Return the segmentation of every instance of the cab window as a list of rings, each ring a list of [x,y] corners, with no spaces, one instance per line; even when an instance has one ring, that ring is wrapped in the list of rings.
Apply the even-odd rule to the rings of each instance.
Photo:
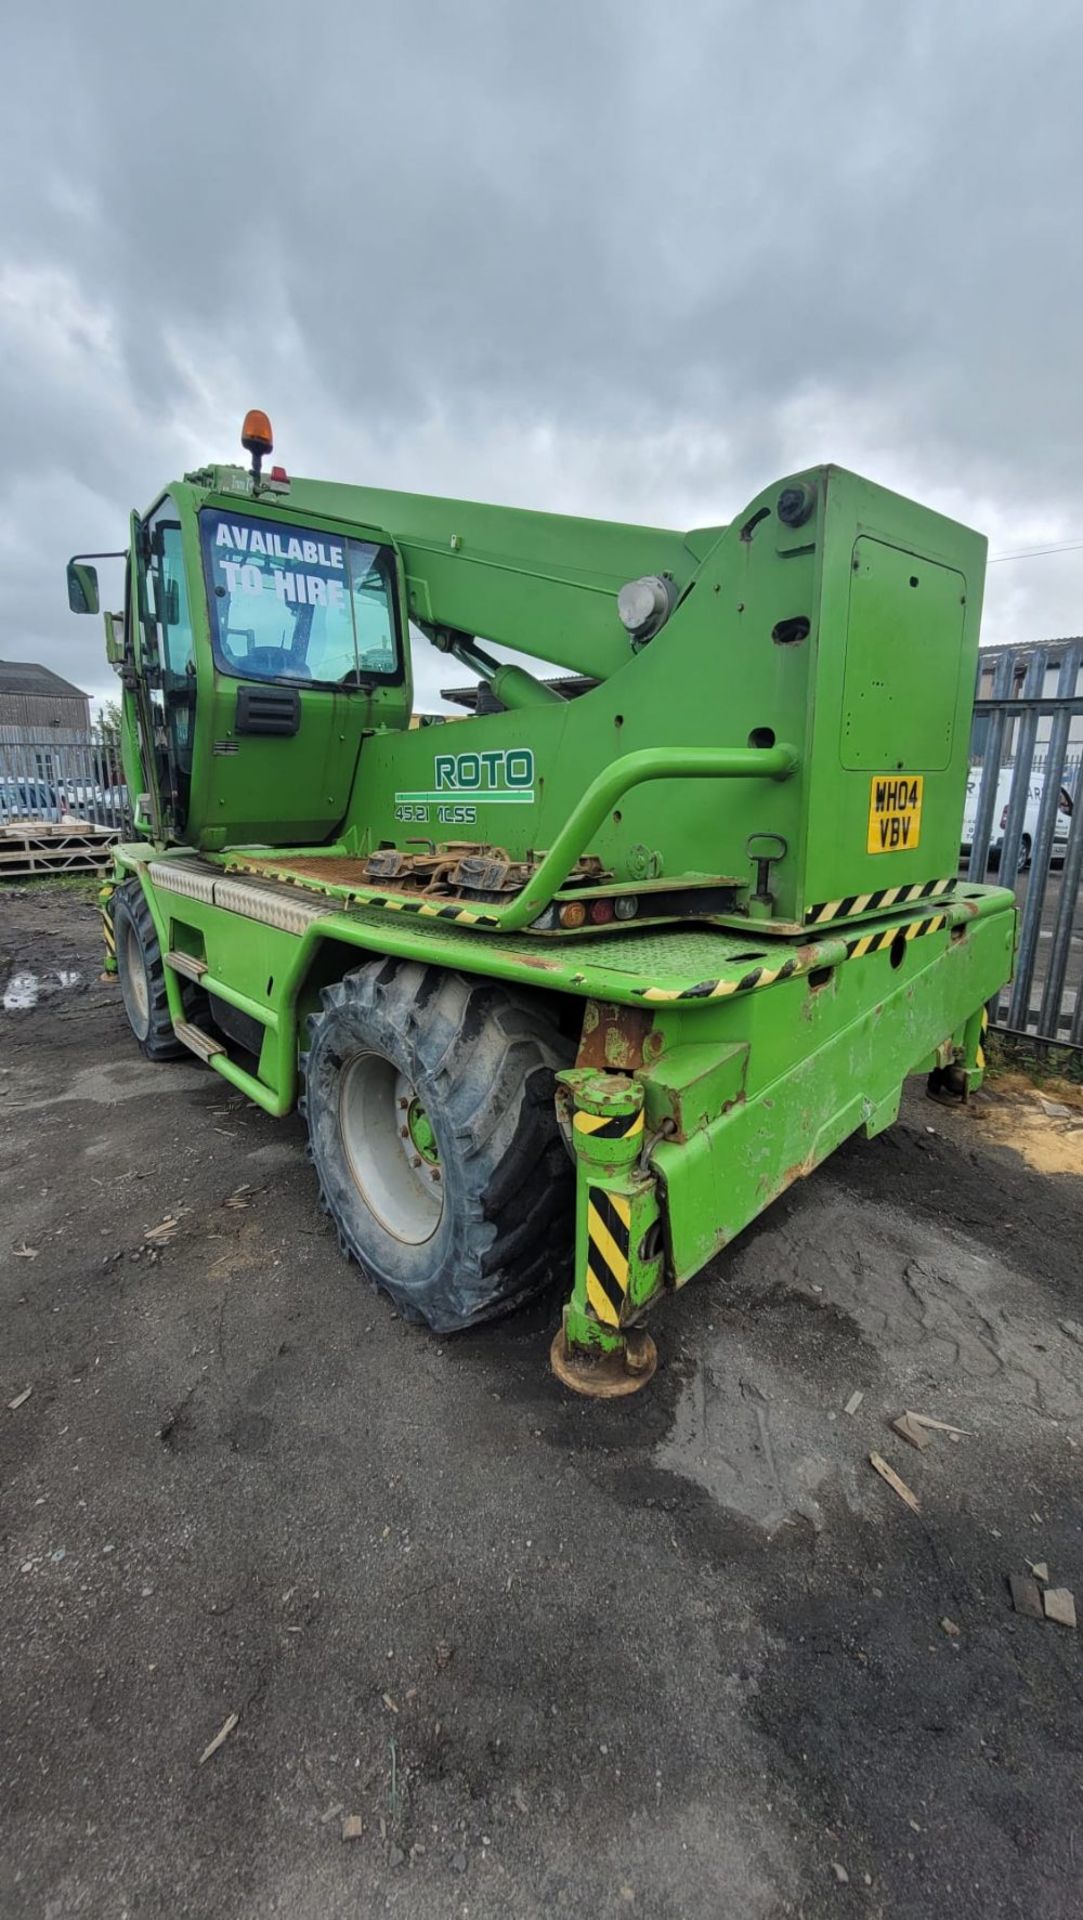
[[[326,686],[402,680],[403,670],[397,635],[394,551],[381,544],[333,534],[288,522],[209,510],[200,515],[212,641],[218,671],[238,678]]]

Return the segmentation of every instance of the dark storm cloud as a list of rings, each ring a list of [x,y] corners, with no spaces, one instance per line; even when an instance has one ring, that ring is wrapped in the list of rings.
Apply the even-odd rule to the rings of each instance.
[[[58,567],[70,545],[120,543],[127,511],[181,464],[230,453],[240,408],[257,401],[289,428],[290,460],[306,469],[648,519],[724,517],[777,471],[821,457],[849,460],[988,526],[1000,547],[1083,526],[1078,450],[1083,422],[1074,321],[1081,297],[1078,79],[1083,30],[1075,7],[831,4],[746,7],[637,0],[314,6],[199,4],[180,9],[44,4],[9,22],[0,162],[5,183],[0,261],[0,504],[6,588],[2,654],[42,656],[87,681],[88,635],[61,610]],[[1057,563],[997,588],[1014,629],[1065,619],[1073,574]]]

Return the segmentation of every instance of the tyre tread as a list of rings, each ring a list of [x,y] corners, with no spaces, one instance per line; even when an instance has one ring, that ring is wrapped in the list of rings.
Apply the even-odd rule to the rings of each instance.
[[[544,1010],[487,981],[415,963],[378,959],[355,969],[321,992],[321,1011],[309,1018],[310,1048],[301,1066],[305,1084],[303,1103],[320,1190],[341,1238],[363,1269],[408,1317],[421,1318],[438,1333],[451,1332],[508,1311],[559,1274],[569,1260],[574,1234],[574,1173],[559,1132],[553,1097],[553,1075],[575,1051]],[[355,1187],[342,1180],[337,1157],[338,1121],[328,1113],[344,1046],[368,1030],[378,1051],[380,1035],[395,1035],[414,1081],[426,1081],[425,1104],[441,1108],[444,1137],[455,1142],[454,1165],[445,1165],[446,1191],[454,1200],[453,1243],[441,1268],[420,1285],[382,1269],[362,1241],[369,1218]]]
[[[118,910],[129,917],[134,924],[143,952],[149,995],[149,1027],[145,1039],[134,1036],[146,1058],[154,1063],[170,1061],[183,1057],[187,1050],[175,1035],[169,1010],[165,982],[165,966],[153,919],[140,880],[134,876],[119,887],[114,896],[114,924]]]

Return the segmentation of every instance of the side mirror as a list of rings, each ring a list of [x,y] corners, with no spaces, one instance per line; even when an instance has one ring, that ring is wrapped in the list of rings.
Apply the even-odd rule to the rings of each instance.
[[[69,609],[77,614],[97,614],[100,610],[98,579],[95,567],[72,559],[67,566],[67,586]]]

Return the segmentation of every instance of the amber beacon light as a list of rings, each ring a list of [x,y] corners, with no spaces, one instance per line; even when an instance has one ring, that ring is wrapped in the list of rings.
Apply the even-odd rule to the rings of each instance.
[[[273,435],[269,417],[262,410],[252,409],[246,413],[242,427],[241,442],[243,447],[252,457],[252,477],[258,482],[263,457],[273,452]]]

